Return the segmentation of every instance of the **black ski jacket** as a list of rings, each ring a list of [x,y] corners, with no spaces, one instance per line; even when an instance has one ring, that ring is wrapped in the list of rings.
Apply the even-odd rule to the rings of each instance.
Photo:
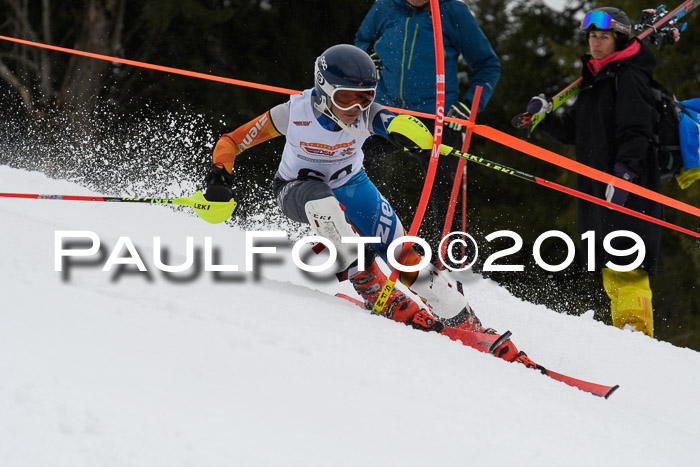
[[[651,142],[655,114],[650,86],[656,59],[649,47],[643,44],[640,51],[628,58],[608,63],[595,77],[588,67],[591,55],[582,56],[583,63],[581,92],[571,110],[563,115],[549,114],[540,125],[548,134],[562,143],[575,145],[576,157],[579,162],[612,175],[614,165],[620,161],[639,176],[638,185],[659,192],[661,183],[656,151]],[[660,226],[584,200],[578,200],[578,224],[579,236],[588,231],[595,231],[595,269],[599,271],[609,261],[622,266],[632,263],[636,255],[626,257],[614,256],[605,251],[603,241],[606,235],[613,231],[627,230],[638,234],[644,241],[646,252],[641,268],[653,274],[657,268],[660,244]],[[662,205],[631,193],[624,207],[661,219],[663,215]],[[604,200],[607,185],[579,174],[578,179],[579,190]],[[612,242],[612,247],[621,250],[634,246],[634,241],[628,238],[619,238]],[[587,267],[587,257],[591,242],[582,240],[580,251],[583,265]]]

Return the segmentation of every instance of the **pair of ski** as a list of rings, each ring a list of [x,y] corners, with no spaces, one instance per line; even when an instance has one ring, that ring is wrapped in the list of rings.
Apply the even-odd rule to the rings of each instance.
[[[668,13],[664,4],[653,10],[645,10],[640,22],[634,29],[642,31],[634,38],[640,41],[648,40],[660,48],[664,42],[674,43],[678,41],[680,34],[686,27],[686,22],[679,26],[679,20],[700,4],[700,0],[687,0]],[[580,92],[582,78],[578,79],[550,99],[552,104],[551,112],[557,109],[569,99]],[[538,114],[532,115],[526,112],[514,117],[513,122],[516,127],[526,128],[522,122],[529,122],[528,128],[529,134],[545,118],[546,114]]]
[[[446,327],[439,333],[453,340],[461,342],[464,345],[485,353],[495,355],[495,351],[510,340],[511,333],[510,331],[500,334],[469,331]],[[607,398],[618,389],[619,385],[612,386],[608,386],[590,382],[570,377],[545,368],[539,365],[525,365],[529,368],[533,368],[538,370],[543,374],[551,378],[596,396]],[[337,293],[336,297],[346,300],[364,309],[366,305],[362,301],[342,293]],[[514,360],[524,364],[526,364],[518,360]]]

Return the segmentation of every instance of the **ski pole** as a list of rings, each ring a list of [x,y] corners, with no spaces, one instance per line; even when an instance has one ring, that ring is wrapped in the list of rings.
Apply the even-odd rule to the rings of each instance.
[[[227,202],[220,202],[208,201],[204,196],[200,190],[192,196],[169,199],[145,198],[115,197],[91,196],[56,195],[13,193],[0,193],[0,197],[11,198],[34,199],[62,200],[73,201],[112,202],[142,203],[153,204],[171,204],[192,207],[197,214],[204,220],[212,224],[224,222],[232,216],[237,206],[236,201],[232,199]]]
[[[492,169],[559,191],[579,198],[650,222],[699,238],[700,238],[700,233],[695,232],[656,218],[610,202],[582,192],[532,175],[491,161],[472,154],[465,153],[446,145],[441,145],[441,155],[453,155]]]
[[[621,212],[700,238],[700,234],[657,219],[622,206],[617,205],[584,193],[496,163],[471,154],[465,153],[446,145],[440,144],[440,155],[453,155],[464,158],[469,161],[506,173],[531,182],[536,183]],[[617,186],[661,204],[678,209],[693,215],[700,217],[700,210],[694,207],[618,178],[593,169],[592,174],[575,171],[580,174],[605,183],[613,183]],[[547,161],[552,160],[537,155],[525,148],[519,148],[522,144],[531,145],[499,131],[483,125],[475,125],[475,132],[500,143]],[[416,134],[419,140],[414,142],[421,150],[428,150],[432,148],[433,141],[428,135]],[[503,140],[508,139],[519,144],[512,144]],[[570,168],[564,165],[556,164],[561,167]],[[559,159],[564,157],[554,154]],[[590,168],[579,163],[575,163],[584,167]],[[487,132],[479,131],[480,127]],[[606,176],[601,178],[597,173]],[[629,189],[624,185],[630,185]]]

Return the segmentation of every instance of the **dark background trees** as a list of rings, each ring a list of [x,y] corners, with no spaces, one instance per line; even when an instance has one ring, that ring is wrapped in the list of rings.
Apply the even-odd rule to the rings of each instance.
[[[285,95],[185,77],[0,41],[0,162],[77,180],[106,192],[162,195],[165,190],[197,189],[217,136],[287,99]],[[297,90],[312,86],[312,61],[324,50],[335,43],[349,43],[373,0],[294,1],[282,0],[74,0],[60,1],[0,0],[5,15],[0,19],[0,34],[7,36]],[[617,0],[598,4],[587,0],[572,0],[563,12],[555,12],[537,0],[469,0],[469,4],[502,61],[503,73],[488,108],[478,116],[479,122],[523,138],[527,136],[509,127],[510,118],[521,112],[531,96],[542,92],[550,97],[580,75],[579,56],[586,52],[584,36],[578,29],[581,13],[597,5],[622,7],[636,21],[642,9],[657,7],[646,0]],[[608,322],[606,298],[597,276],[582,273],[574,267],[552,275],[535,266],[531,253],[534,240],[547,230],[559,229],[576,238],[575,198],[469,163],[468,216],[470,231],[481,244],[480,259],[508,245],[508,241],[489,243],[483,237],[497,230],[513,230],[523,237],[524,249],[507,260],[525,265],[525,273],[491,273],[491,277],[521,297],[573,315],[595,309],[597,318]],[[652,279],[658,338],[700,350],[700,296],[697,292],[700,245],[696,239],[664,229],[660,273]],[[657,78],[684,99],[700,96],[700,12],[685,17],[689,25],[678,44],[658,50]],[[279,160],[280,140],[251,149],[237,161],[237,196],[242,206],[239,219],[244,221],[269,208],[269,183]],[[575,186],[575,174],[476,136],[470,150],[475,154],[567,186]],[[402,199],[391,199],[408,225],[421,189],[417,162],[389,159],[386,169],[400,172]],[[700,183],[684,191],[672,183],[664,184],[664,194],[697,206],[700,196]],[[667,208],[666,220],[700,232],[700,220]],[[531,142],[572,158],[573,149],[557,145],[536,130]],[[556,263],[562,245],[549,241],[544,254]]]

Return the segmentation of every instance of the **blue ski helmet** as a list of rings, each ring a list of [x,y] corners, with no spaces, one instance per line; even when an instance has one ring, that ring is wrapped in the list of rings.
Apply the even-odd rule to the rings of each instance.
[[[346,130],[352,132],[348,127],[340,122],[331,110],[331,97],[336,89],[342,89],[369,91],[376,91],[377,83],[377,74],[375,64],[368,54],[356,46],[348,44],[339,44],[329,48],[318,57],[315,63],[315,93],[314,104],[316,109],[333,120]]]

